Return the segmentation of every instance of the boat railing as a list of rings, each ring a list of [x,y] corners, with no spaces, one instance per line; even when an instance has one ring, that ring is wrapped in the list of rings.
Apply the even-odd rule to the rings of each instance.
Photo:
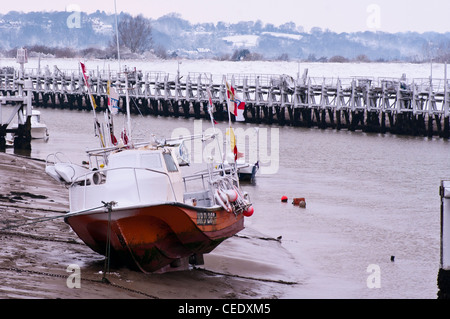
[[[83,204],[82,209],[86,209],[86,205],[89,201],[89,197],[88,192],[92,192],[93,188],[105,188],[103,195],[108,196],[108,192],[111,189],[106,189],[105,185],[108,185],[108,173],[120,171],[131,171],[133,176],[132,180],[133,182],[131,186],[135,188],[136,199],[138,203],[142,203],[146,191],[143,191],[144,183],[142,179],[143,175],[142,172],[149,172],[159,174],[167,178],[174,201],[178,201],[178,199],[170,175],[166,172],[148,168],[132,167],[119,167],[117,168],[111,168],[94,171],[90,171],[87,173],[78,177],[76,182],[72,184],[72,188],[78,186],[83,187]],[[113,198],[105,198],[103,201],[116,200]],[[120,180],[125,183],[125,178]],[[111,196],[113,196],[115,192],[111,192]],[[129,192],[132,189],[128,188]]]
[[[187,182],[189,182],[197,180],[201,180],[204,189],[207,189],[207,186],[205,184],[205,180],[207,180],[208,182],[208,187],[209,185],[209,180],[214,176],[217,176],[223,173],[221,170],[216,170],[211,172],[205,171],[198,172],[191,175],[185,176],[183,178],[183,182],[185,191],[188,191],[187,186]]]
[[[47,155],[45,162],[47,167],[50,163],[52,164],[61,163],[72,163],[70,160],[64,153],[60,152],[57,152]]]

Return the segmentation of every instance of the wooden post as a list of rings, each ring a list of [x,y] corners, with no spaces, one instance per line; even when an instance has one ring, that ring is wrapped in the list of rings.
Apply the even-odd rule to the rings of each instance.
[[[7,125],[0,124],[0,151],[5,151],[6,149],[6,129]],[[1,105],[0,107],[1,109]]]
[[[15,135],[14,142],[14,149],[17,150],[31,150],[31,117],[27,115],[25,124],[19,124]]]
[[[450,138],[450,123],[449,119],[450,115],[450,106],[448,86],[447,68],[447,64],[445,62],[444,86],[444,98],[443,102],[444,116],[444,122],[443,135],[442,133],[443,138],[448,139]]]
[[[439,299],[450,299],[450,181],[441,181],[440,191],[441,203],[441,226],[440,249],[440,267],[438,275],[438,289],[439,287],[438,296]]]

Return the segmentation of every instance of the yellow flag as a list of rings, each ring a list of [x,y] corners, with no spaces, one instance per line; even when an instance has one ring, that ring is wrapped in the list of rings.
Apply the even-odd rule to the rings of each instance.
[[[234,149],[236,145],[236,138],[234,132],[235,131],[231,128],[229,128],[228,130],[227,128],[226,135],[229,136],[230,136],[230,147],[232,152],[234,152]]]

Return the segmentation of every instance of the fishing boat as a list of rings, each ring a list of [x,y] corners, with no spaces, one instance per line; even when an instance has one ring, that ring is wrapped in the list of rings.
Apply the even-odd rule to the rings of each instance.
[[[112,261],[117,261],[138,269],[146,273],[188,269],[190,264],[203,264],[203,255],[210,252],[226,239],[236,234],[244,228],[244,218],[253,215],[253,207],[247,194],[241,190],[236,169],[220,173],[213,168],[215,163],[209,162],[205,171],[184,177],[181,171],[179,151],[180,143],[168,143],[163,139],[158,140],[154,138],[149,142],[133,143],[131,136],[121,140],[115,145],[105,145],[106,135],[101,132],[111,132],[112,126],[104,130],[98,130],[97,134],[101,141],[101,147],[87,151],[89,166],[77,165],[57,154],[47,157],[46,172],[56,180],[67,184],[69,191],[70,212],[65,216],[64,220],[87,246],[97,253],[105,256]],[[201,137],[205,141],[216,136],[215,135]],[[129,120],[129,108],[127,95],[127,114]],[[100,127],[96,118],[96,127]],[[132,133],[129,126],[128,133]]]

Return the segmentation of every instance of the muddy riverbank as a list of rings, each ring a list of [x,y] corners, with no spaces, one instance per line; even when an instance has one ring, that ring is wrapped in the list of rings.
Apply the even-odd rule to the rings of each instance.
[[[68,190],[45,174],[44,169],[45,163],[41,160],[0,153],[0,294],[0,298],[88,299],[99,298],[202,299],[245,298],[282,298],[284,291],[301,284],[276,265],[276,258],[295,262],[279,241],[267,238],[250,229],[245,230],[237,236],[226,241],[211,254],[205,257],[205,266],[187,271],[148,275],[125,268],[116,268],[112,265],[110,271],[106,276],[110,284],[103,282],[104,257],[91,251],[64,222],[62,217],[68,209]],[[76,274],[68,270],[69,265],[78,265],[81,282],[79,287],[69,287],[68,282],[75,282],[71,275]],[[247,258],[250,248],[254,256],[261,256],[260,260]],[[263,259],[269,251],[274,259],[268,262]]]

